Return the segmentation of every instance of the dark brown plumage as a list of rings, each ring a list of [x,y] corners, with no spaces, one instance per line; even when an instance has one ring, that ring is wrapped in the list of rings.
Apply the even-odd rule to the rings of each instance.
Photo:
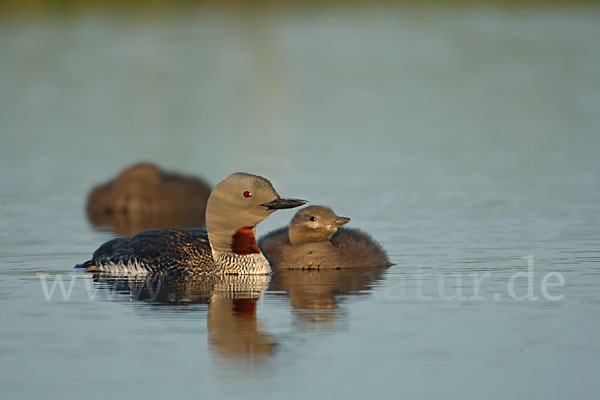
[[[357,268],[384,267],[391,265],[386,253],[381,246],[368,234],[358,229],[338,228],[351,219],[343,217],[338,217],[330,208],[321,206],[311,206],[298,211],[289,226],[274,231],[262,237],[258,244],[262,251],[270,260],[274,269],[334,269]]]
[[[93,224],[100,226],[110,226],[119,234],[129,235],[149,229],[200,227],[205,226],[205,217],[206,205],[211,189],[207,183],[198,178],[165,171],[150,163],[140,163],[131,166],[122,171],[116,178],[104,184],[94,187],[89,194],[86,206],[88,217]]]

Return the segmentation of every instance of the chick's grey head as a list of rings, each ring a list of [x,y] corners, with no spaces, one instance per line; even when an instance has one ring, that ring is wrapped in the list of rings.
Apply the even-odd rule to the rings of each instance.
[[[298,211],[292,220],[289,227],[289,236],[291,243],[295,245],[312,242],[329,241],[339,227],[349,222],[351,218],[345,217],[340,217],[335,214],[331,208],[322,206],[310,206]]]
[[[213,189],[207,203],[206,216],[206,225],[212,248],[219,251],[231,251],[231,244],[232,236],[239,230],[253,228],[276,210],[297,207],[307,202],[303,200],[282,198],[276,191],[269,180],[259,176],[241,172],[237,172],[228,176]]]

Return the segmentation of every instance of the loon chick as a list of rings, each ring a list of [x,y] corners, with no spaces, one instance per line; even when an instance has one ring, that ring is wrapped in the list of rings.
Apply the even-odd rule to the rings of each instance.
[[[255,237],[255,226],[276,210],[296,207],[308,202],[300,199],[288,199],[280,197],[268,180],[259,176],[238,172],[230,175],[217,185],[208,199],[206,215],[207,230],[195,228],[147,231],[128,238],[119,238],[106,242],[95,251],[91,260],[77,266],[82,268],[87,267],[86,271],[114,274],[137,274],[158,273],[203,275],[218,274],[267,274],[271,272],[270,265],[258,248]]]
[[[358,229],[338,228],[350,222],[350,218],[337,216],[329,207],[319,206],[309,206],[298,211],[288,227],[284,227],[269,233],[260,239],[259,245],[263,252],[272,262],[275,269],[328,269],[386,267],[392,265],[382,247],[366,233]]]
[[[199,178],[186,176],[171,172],[164,171],[152,163],[138,163],[127,168],[111,181],[94,187],[89,193],[86,206],[88,217],[93,224],[115,226],[119,232],[123,231],[129,234],[151,229],[173,227],[196,227],[205,225],[205,217],[206,205],[211,189],[207,183]],[[131,231],[126,223],[129,219],[129,224],[138,225],[143,229]]]

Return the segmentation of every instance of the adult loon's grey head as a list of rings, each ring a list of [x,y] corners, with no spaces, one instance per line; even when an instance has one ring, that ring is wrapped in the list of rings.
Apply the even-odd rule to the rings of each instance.
[[[262,256],[255,239],[255,226],[276,210],[295,207],[308,203],[304,200],[282,198],[275,190],[269,180],[259,176],[241,172],[237,172],[230,175],[218,184],[213,190],[208,200],[206,215],[206,225],[210,243],[214,254],[252,255],[257,254]]]
[[[293,245],[297,245],[312,242],[329,241],[339,227],[349,222],[351,219],[347,217],[340,217],[335,214],[331,208],[323,206],[309,206],[298,211],[292,220],[290,224],[288,232],[290,241]]]

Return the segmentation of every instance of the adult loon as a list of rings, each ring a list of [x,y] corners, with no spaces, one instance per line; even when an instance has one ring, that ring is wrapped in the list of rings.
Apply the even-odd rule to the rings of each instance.
[[[88,195],[86,207],[88,218],[94,225],[110,227],[119,234],[127,236],[150,229],[204,227],[207,201],[212,188],[203,180],[199,178],[166,171],[151,163],[137,163],[125,169],[116,177],[110,181],[93,188]]]
[[[288,227],[284,227],[267,234],[260,239],[259,246],[267,257],[270,258],[275,269],[333,269],[356,268],[386,267],[391,265],[386,253],[381,246],[368,234],[358,229],[339,228],[349,222],[350,218],[337,216],[330,207],[318,206],[309,206],[298,211]]]
[[[308,202],[304,200],[281,198],[269,181],[261,176],[238,172],[230,175],[215,187],[208,200],[206,214],[206,230],[196,228],[147,231],[130,237],[114,239],[103,244],[94,253],[92,259],[77,266],[87,271],[114,274],[136,274],[159,273],[204,275],[219,274],[267,274],[271,272],[270,265],[257,246],[255,235],[255,226],[276,210],[297,207]]]

